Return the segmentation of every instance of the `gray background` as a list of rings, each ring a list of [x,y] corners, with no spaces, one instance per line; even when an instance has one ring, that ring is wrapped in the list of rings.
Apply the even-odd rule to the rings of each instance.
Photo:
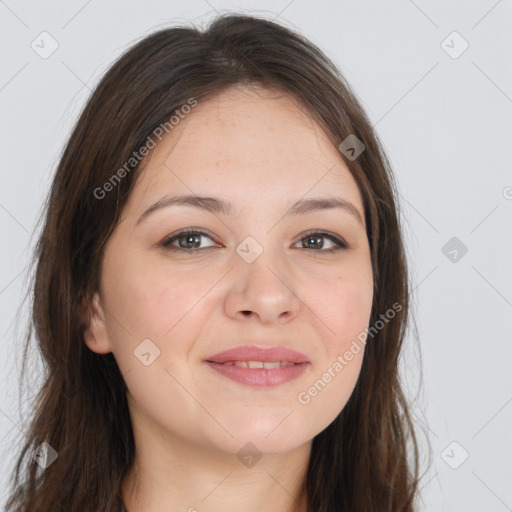
[[[418,399],[415,418],[428,435],[432,446],[432,463],[422,482],[422,509],[426,511],[512,511],[512,268],[512,150],[512,1],[428,1],[397,0],[384,2],[295,0],[235,2],[217,0],[120,2],[92,0],[54,1],[0,0],[0,39],[3,52],[0,79],[1,130],[0,245],[0,376],[0,503],[4,503],[5,481],[11,472],[22,423],[18,402],[19,349],[26,309],[20,308],[20,328],[15,321],[27,283],[27,264],[44,198],[59,154],[77,116],[95,83],[117,56],[135,40],[157,28],[188,22],[201,26],[219,11],[231,10],[261,14],[296,29],[320,46],[338,65],[356,91],[379,134],[396,172],[403,210],[405,232],[414,285],[414,306],[424,369],[423,390]],[[418,345],[411,331],[404,360],[411,397],[417,390]],[[39,35],[46,30],[59,46],[46,60],[37,53],[51,49],[52,39]],[[32,373],[36,390],[37,366]],[[459,56],[466,40],[469,47]]]

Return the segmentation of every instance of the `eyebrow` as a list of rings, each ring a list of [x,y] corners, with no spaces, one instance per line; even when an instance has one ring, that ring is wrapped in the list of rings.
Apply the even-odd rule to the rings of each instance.
[[[189,206],[201,209],[216,214],[221,214],[227,216],[239,216],[240,212],[236,209],[232,203],[215,197],[191,195],[180,195],[182,196],[164,197],[145,210],[136,223],[137,226],[140,223],[152,213],[158,210],[172,206]],[[324,198],[309,198],[301,199],[292,205],[286,212],[283,217],[302,215],[315,211],[337,208],[340,208],[355,217],[358,222],[364,227],[364,222],[358,209],[351,203],[339,197],[326,197]]]

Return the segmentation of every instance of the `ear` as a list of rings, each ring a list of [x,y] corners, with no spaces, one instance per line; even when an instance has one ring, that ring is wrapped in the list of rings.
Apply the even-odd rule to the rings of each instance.
[[[95,293],[91,302],[84,300],[82,303],[82,308],[85,322],[84,341],[88,348],[94,352],[100,354],[105,354],[112,351],[104,311],[100,303],[99,293]]]

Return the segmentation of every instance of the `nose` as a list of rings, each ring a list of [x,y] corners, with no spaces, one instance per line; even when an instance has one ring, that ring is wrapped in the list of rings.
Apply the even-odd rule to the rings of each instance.
[[[266,324],[276,323],[281,324],[291,321],[299,312],[301,302],[293,289],[293,279],[290,273],[286,271],[284,265],[277,265],[277,258],[271,258],[269,254],[265,252],[250,264],[240,260],[237,264],[238,268],[232,274],[233,284],[228,292],[225,303],[226,313],[231,317],[238,320],[257,321]]]

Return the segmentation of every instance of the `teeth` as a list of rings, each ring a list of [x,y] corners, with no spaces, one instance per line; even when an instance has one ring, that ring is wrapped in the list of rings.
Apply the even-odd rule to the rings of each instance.
[[[265,368],[266,369],[273,369],[287,366],[291,366],[296,363],[285,361],[266,362],[258,361],[230,361],[222,364],[229,365],[233,365],[246,368],[259,369]]]
[[[266,362],[262,364],[264,364],[264,368],[269,369],[277,368],[281,367],[281,362]]]

